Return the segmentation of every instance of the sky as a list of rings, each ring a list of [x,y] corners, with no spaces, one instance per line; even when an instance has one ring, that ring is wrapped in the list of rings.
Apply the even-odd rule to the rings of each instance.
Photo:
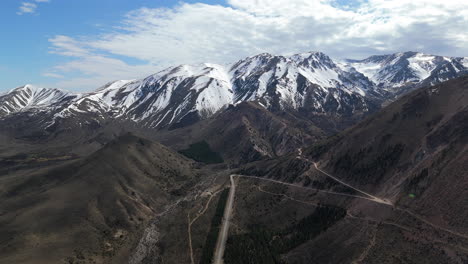
[[[410,0],[215,0],[205,1],[187,0],[183,1],[169,0],[0,0],[0,93],[25,84],[64,89],[79,92],[92,91],[113,80],[142,78],[172,65],[208,62],[221,64],[234,62],[242,58],[264,52],[286,55],[310,51],[321,51],[335,58],[364,58],[371,55],[408,51],[414,51],[447,56],[468,56],[468,0]]]

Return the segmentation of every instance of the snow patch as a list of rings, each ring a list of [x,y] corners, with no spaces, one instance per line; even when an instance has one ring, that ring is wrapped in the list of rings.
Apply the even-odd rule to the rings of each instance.
[[[419,80],[423,80],[429,77],[431,73],[436,67],[435,63],[434,62],[435,56],[423,54],[421,53],[417,53],[416,55],[412,57],[407,59],[409,63],[409,67],[413,70],[415,74],[419,79]]]
[[[468,57],[465,57],[462,61],[462,65],[467,69],[468,69]]]
[[[361,73],[374,83],[379,83],[378,77],[378,73],[382,66],[380,63],[369,62],[363,63],[358,62],[356,63],[350,63],[351,66],[357,71]]]

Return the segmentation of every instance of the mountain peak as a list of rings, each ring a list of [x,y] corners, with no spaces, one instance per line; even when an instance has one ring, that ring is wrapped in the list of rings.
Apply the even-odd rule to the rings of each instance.
[[[26,90],[35,91],[43,89],[44,88],[41,88],[32,84],[25,84],[25,85],[17,87],[10,91],[15,91]]]
[[[322,52],[314,51],[310,52],[302,53],[292,55],[290,58],[292,60],[307,67],[317,68],[320,64],[323,66],[327,67],[332,68],[336,66],[332,59],[327,55]]]
[[[324,53],[320,51],[307,51],[309,52],[305,52],[294,54],[290,57],[296,57],[294,56],[300,57],[298,56],[303,57],[320,56],[327,56],[327,57],[329,56]]]
[[[409,51],[383,55],[374,55],[362,60],[347,60],[346,63],[362,73],[376,84],[380,86],[392,89],[404,86],[420,84],[434,84],[446,80],[460,76],[464,74],[468,73],[468,69],[462,60],[465,58],[456,58],[432,55],[420,52]]]
[[[276,56],[272,54],[267,52],[262,52],[264,53],[260,53],[249,57],[249,58],[264,57],[271,57]]]
[[[131,82],[136,81],[134,80],[116,80],[109,82],[95,90],[95,92],[100,92],[106,90],[112,90],[120,88],[125,85]]]
[[[0,114],[7,114],[11,113],[20,112],[26,109],[46,108],[50,107],[59,102],[69,95],[69,93],[55,88],[44,88],[35,86],[35,85],[28,84],[23,86],[18,87],[12,90],[7,93],[0,96]]]

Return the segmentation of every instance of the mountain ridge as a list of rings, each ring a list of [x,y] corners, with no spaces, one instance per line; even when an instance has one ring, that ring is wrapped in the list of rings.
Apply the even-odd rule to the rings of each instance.
[[[264,53],[242,59],[235,63],[226,65],[208,63],[173,66],[140,80],[120,80],[109,83],[92,92],[74,94],[59,89],[39,88],[29,85],[14,89],[6,94],[0,96],[0,118],[20,112],[46,111],[50,113],[48,125],[54,124],[56,120],[84,114],[92,114],[117,119],[128,119],[152,128],[166,127],[178,122],[193,112],[201,119],[207,118],[230,105],[246,101],[256,101],[267,109],[274,111],[288,109],[298,110],[302,109],[319,114],[350,115],[372,112],[384,102],[422,85],[432,85],[468,73],[468,58],[435,56],[416,52],[403,52],[387,55],[375,55],[362,60],[334,60],[322,52],[309,52],[286,56],[275,55]],[[31,90],[41,90],[45,95],[47,100],[39,100]]]

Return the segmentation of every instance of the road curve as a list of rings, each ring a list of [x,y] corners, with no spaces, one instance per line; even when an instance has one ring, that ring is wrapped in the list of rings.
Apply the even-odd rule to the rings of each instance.
[[[229,230],[229,226],[231,219],[235,194],[235,188],[236,188],[234,179],[234,175],[230,175],[230,179],[231,185],[228,197],[224,211],[223,220],[221,226],[220,231],[218,235],[216,246],[213,259],[213,264],[223,264],[223,257],[228,236]]]

